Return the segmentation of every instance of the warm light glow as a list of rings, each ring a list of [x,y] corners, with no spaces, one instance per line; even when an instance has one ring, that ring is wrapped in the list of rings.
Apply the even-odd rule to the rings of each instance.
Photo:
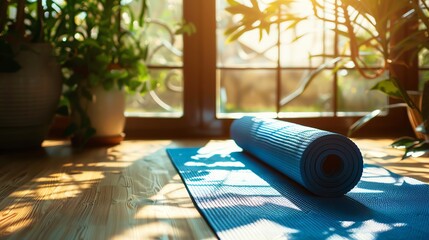
[[[293,4],[293,11],[304,16],[308,16],[313,14],[313,10],[312,6],[309,2],[308,0],[300,0]]]
[[[154,222],[150,223],[146,223],[143,225],[136,226],[132,228],[126,229],[122,234],[115,236],[111,238],[112,240],[135,239],[172,239],[172,236],[179,238],[182,235],[186,236],[179,227],[175,227],[171,224],[167,222]]]
[[[196,208],[192,208],[188,209],[181,207],[165,205],[161,204],[157,205],[153,205],[146,205],[140,209],[138,211],[136,215],[135,216],[136,218],[145,219],[174,219],[195,218],[200,218],[201,216],[197,210]]]
[[[5,235],[11,233],[17,232],[29,226],[33,223],[33,218],[30,217],[32,211],[34,207],[29,204],[20,204],[16,202],[9,206],[4,209],[0,210],[1,221],[0,222],[0,228],[2,231],[0,234],[0,236]],[[12,219],[14,220],[7,220]]]

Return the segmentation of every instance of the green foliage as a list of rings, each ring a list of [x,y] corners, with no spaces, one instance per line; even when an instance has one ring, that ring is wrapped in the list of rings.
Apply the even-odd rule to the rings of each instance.
[[[238,2],[234,0],[228,0],[229,5],[225,10],[233,15],[241,17],[240,21],[234,24],[224,32],[228,37],[226,42],[231,42],[237,40],[242,35],[247,32],[257,29],[259,30],[260,41],[263,37],[264,33],[269,34],[272,25],[277,25],[281,23],[288,23],[287,29],[293,29],[298,23],[306,18],[305,16],[301,16],[297,13],[291,12],[291,5],[297,0],[278,0],[270,2],[266,8],[262,9],[261,8],[257,0],[250,0],[251,5],[249,6]]]
[[[316,0],[311,0],[314,7],[314,13],[318,18],[328,22],[333,20],[325,17],[334,12],[327,13],[327,9],[335,9],[334,14],[345,20],[339,22],[334,30],[344,29],[340,34],[346,37],[349,43],[349,49],[350,55],[346,56],[354,63],[355,67],[364,78],[373,79],[382,75],[386,70],[390,71],[391,77],[376,84],[371,89],[381,91],[390,97],[402,100],[405,106],[415,110],[421,115],[423,122],[419,128],[423,132],[428,132],[429,110],[429,90],[424,89],[422,106],[412,100],[403,85],[398,79],[394,65],[410,65],[421,50],[429,48],[429,9],[426,0],[395,0],[395,4],[390,0],[362,0],[358,1],[352,0],[343,0],[337,5],[332,2],[331,8],[327,8]],[[418,155],[428,150],[428,142],[424,140],[411,138],[408,142],[404,143],[404,138],[393,145],[406,144],[404,158]],[[379,54],[383,57],[383,66],[369,75],[366,70],[368,66],[365,53],[368,48]],[[395,104],[373,111],[360,119],[349,128],[349,135],[359,129],[385,109],[400,106]],[[403,30],[412,28],[411,34],[398,40],[398,36],[403,36]]]
[[[421,114],[423,121],[416,129],[417,132],[428,134],[429,130],[428,126],[429,120],[428,116],[429,82],[426,82],[422,98],[422,104],[421,111],[417,104],[413,102],[406,91],[399,87],[394,79],[387,79],[378,83],[372,87],[372,90],[378,90],[394,98],[398,98],[404,101],[404,103],[395,104],[389,105],[381,109],[377,109],[361,118],[352,125],[350,126],[348,134],[350,137],[355,132],[377,116],[384,110],[391,108],[402,107],[407,107],[415,109]],[[412,137],[403,137],[398,139],[391,144],[392,147],[400,149],[405,149],[402,159],[421,156],[429,152],[429,141],[424,139],[420,139]]]
[[[52,32],[55,31],[55,26],[57,23],[57,12],[54,7],[55,3],[51,0],[47,0],[42,5],[42,1],[16,0],[2,0],[0,3],[0,72],[6,72],[10,73],[18,71],[20,67],[19,63],[15,60],[16,55],[22,50],[27,50],[23,48],[23,44],[27,43],[48,42],[51,40]]]
[[[62,112],[74,112],[79,118],[78,122],[69,127],[66,134],[79,138],[81,143],[85,143],[95,132],[87,115],[80,99],[86,99],[92,102],[93,96],[92,91],[95,87],[102,86],[105,90],[116,89],[123,89],[127,92],[145,94],[158,86],[157,79],[151,79],[145,61],[148,56],[148,45],[144,37],[144,31],[147,27],[149,7],[146,0],[123,1],[119,0],[66,0],[61,7],[55,37],[56,47],[59,53],[59,58],[63,67],[65,91],[63,96],[67,101],[63,103],[70,109]],[[195,25],[184,20],[177,24],[176,34],[190,34],[195,32]]]
[[[146,80],[147,72],[144,61],[147,54],[147,46],[142,46],[136,33],[126,28],[127,26],[121,24],[121,15],[127,8],[121,4],[119,0],[108,0],[98,1],[93,0],[89,1],[67,1],[60,15],[60,27],[57,33],[59,51],[64,68],[70,73],[64,82],[72,92],[78,88],[89,88],[101,85],[107,90],[115,87],[122,88],[132,86],[132,90],[136,90],[138,81],[141,85]]]
[[[57,29],[54,36],[60,61],[63,68],[65,89],[64,96],[66,100],[62,108],[66,106],[71,109],[61,112],[75,112],[79,118],[78,123],[74,123],[67,129],[66,134],[81,138],[83,144],[95,133],[90,120],[81,105],[81,99],[86,99],[90,101],[93,99],[92,89],[100,85],[107,90],[115,88],[144,94],[148,90],[146,86],[149,79],[145,62],[148,52],[148,47],[141,38],[138,31],[144,28],[147,9],[146,0],[141,0],[140,10],[137,15],[134,8],[128,5],[131,3],[124,4],[119,0],[69,0],[64,2],[59,13]],[[131,18],[129,24],[125,23],[124,14]]]
[[[177,28],[175,32],[175,34],[180,35],[185,34],[189,36],[197,31],[195,24],[194,24],[191,22],[189,22],[184,19],[182,19],[182,22],[178,23],[177,24]]]
[[[389,0],[362,0],[358,1],[352,0],[343,0],[337,4],[333,1],[324,1],[322,5],[319,0],[311,0],[313,7],[315,16],[323,21],[335,23],[333,30],[348,40],[348,50],[349,54],[343,55],[354,63],[355,67],[364,78],[373,79],[380,77],[385,71],[389,69],[390,63],[403,56],[404,52],[400,52],[406,44],[412,45],[410,41],[403,42],[402,45],[398,43],[393,44],[395,36],[399,34],[404,28],[414,24],[416,14],[413,12],[406,12],[407,9],[413,9],[412,1],[404,0],[395,0],[394,4]],[[380,56],[383,61],[381,67],[375,71],[369,72],[368,69],[371,56]],[[337,22],[333,21],[332,16],[337,16],[344,20]],[[415,45],[412,50],[416,50]]]
[[[405,159],[411,157],[418,157],[426,154],[429,153],[429,144],[427,141],[410,137],[403,137],[394,141],[391,145],[391,147],[399,149],[405,149],[405,152],[401,159]]]
[[[398,99],[402,98],[401,92],[400,91],[395,83],[395,82],[390,79],[386,79],[384,80],[379,82],[370,89],[373,90],[378,90],[384,93],[393,98],[397,98]]]
[[[381,81],[372,87],[371,90],[376,90],[380,91],[393,98],[400,99],[406,103],[409,108],[415,109],[420,112],[420,108],[417,105],[418,103],[413,102],[411,98],[409,96],[406,90],[398,83],[399,81],[394,78],[389,78],[391,79],[386,79],[382,81]]]

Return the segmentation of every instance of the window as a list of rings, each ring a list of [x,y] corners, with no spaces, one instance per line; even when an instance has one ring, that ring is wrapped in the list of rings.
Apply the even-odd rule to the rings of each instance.
[[[183,39],[180,35],[175,35],[175,27],[183,18],[183,5],[181,0],[149,0],[150,11],[145,28],[141,30],[144,33],[141,39],[145,44],[149,45],[149,50],[147,58],[149,73],[152,79],[156,80],[158,86],[147,86],[147,88],[152,89],[149,93],[143,96],[139,94],[128,96],[127,109],[127,116],[150,117],[160,117],[177,118],[183,116]],[[135,9],[139,9],[137,5]]]
[[[228,2],[224,0],[197,1],[193,0],[150,0],[154,30],[148,32],[148,41],[155,41],[149,64],[152,75],[160,79],[161,87],[144,98],[135,98],[130,101],[130,108],[126,131],[128,136],[148,137],[155,136],[176,137],[183,136],[226,136],[232,119],[243,114],[253,114],[279,118],[337,132],[345,133],[348,127],[364,113],[387,104],[388,100],[384,95],[367,91],[378,79],[367,81],[358,75],[351,64],[342,65],[337,72],[332,71],[337,65],[331,64],[321,71],[303,93],[291,101],[288,100],[308,74],[317,70],[319,65],[330,61],[343,53],[345,41],[334,32],[326,30],[328,23],[317,20],[305,20],[296,31],[277,31],[282,25],[274,27],[260,43],[255,33],[249,32],[233,43],[225,44],[224,30],[235,20],[223,10]],[[368,125],[368,132],[380,131],[401,134],[409,131],[406,115],[402,110],[394,110]],[[172,28],[172,22],[180,20],[182,16],[196,25],[197,32],[191,36],[176,36],[173,41],[165,23]],[[303,0],[301,4],[293,6],[296,11],[306,12],[311,11]],[[368,70],[376,69],[379,63],[373,58],[368,58]],[[330,57],[308,58],[318,54],[330,55]],[[293,42],[293,37],[303,35],[299,40]],[[421,74],[429,72],[422,70]],[[155,26],[162,27],[155,30]],[[264,1],[259,1],[263,5]]]
[[[382,78],[371,80],[363,79],[353,68],[353,62],[348,62],[335,73],[332,68],[337,67],[334,63],[320,71],[310,83],[307,89],[301,94],[297,94],[304,82],[321,64],[330,62],[341,55],[346,43],[337,33],[329,29],[327,25],[332,24],[312,18],[302,21],[293,29],[287,30],[289,23],[273,24],[269,34],[265,35],[260,41],[259,28],[246,33],[231,44],[225,44],[225,38],[224,33],[234,20],[225,10],[227,2],[223,0],[217,0],[216,18],[217,22],[217,64],[218,102],[217,116],[222,118],[238,116],[242,113],[263,113],[268,116],[279,117],[325,117],[359,115],[381,107],[387,104],[386,96],[377,92],[368,92],[369,88]],[[278,13],[283,16],[293,13],[300,17],[312,15],[313,9],[308,0],[301,0],[288,7],[285,0],[284,9]],[[375,68],[379,67],[373,56],[365,58],[367,64]],[[264,1],[259,1],[259,9],[270,7]],[[247,5],[252,6],[249,1],[240,1]],[[377,53],[369,52],[372,56]]]

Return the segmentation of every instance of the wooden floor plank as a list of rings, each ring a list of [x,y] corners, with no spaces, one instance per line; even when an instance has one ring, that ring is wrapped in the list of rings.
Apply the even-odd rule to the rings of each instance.
[[[200,214],[195,208],[179,176],[166,155],[165,148],[175,146],[203,146],[208,144],[221,147],[232,142],[199,140],[187,141],[161,141],[125,141],[120,145],[108,148],[95,148],[79,151],[70,147],[67,142],[55,141],[46,142],[43,149],[25,152],[11,153],[0,153],[0,239],[10,239],[215,239],[214,235]],[[390,139],[356,139],[355,141],[362,151],[366,163],[382,165],[394,172],[429,182],[429,158],[413,158],[401,161],[402,151],[388,148]]]

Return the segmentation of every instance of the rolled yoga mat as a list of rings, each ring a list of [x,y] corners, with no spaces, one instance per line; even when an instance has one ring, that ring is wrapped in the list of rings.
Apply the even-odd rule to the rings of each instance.
[[[308,190],[324,196],[337,196],[351,188],[360,177],[362,169],[362,161],[359,151],[351,141],[340,135],[289,123],[255,118],[244,118],[235,121],[231,127],[232,138],[236,141],[213,141],[202,147],[193,148],[173,147],[166,150],[173,164],[183,181],[195,205],[219,239],[226,240],[325,239],[429,239],[429,186],[419,181],[392,173],[381,167],[373,165],[365,165],[361,180],[351,191],[341,197],[329,198],[311,194]]]
[[[245,151],[256,157],[298,183],[314,194],[326,197],[336,197],[341,196],[350,191],[359,181],[362,175],[363,167],[363,160],[359,149],[352,141],[343,135],[308,127],[288,122],[271,119],[264,119],[252,117],[244,117],[233,122],[230,131],[232,139]]]

